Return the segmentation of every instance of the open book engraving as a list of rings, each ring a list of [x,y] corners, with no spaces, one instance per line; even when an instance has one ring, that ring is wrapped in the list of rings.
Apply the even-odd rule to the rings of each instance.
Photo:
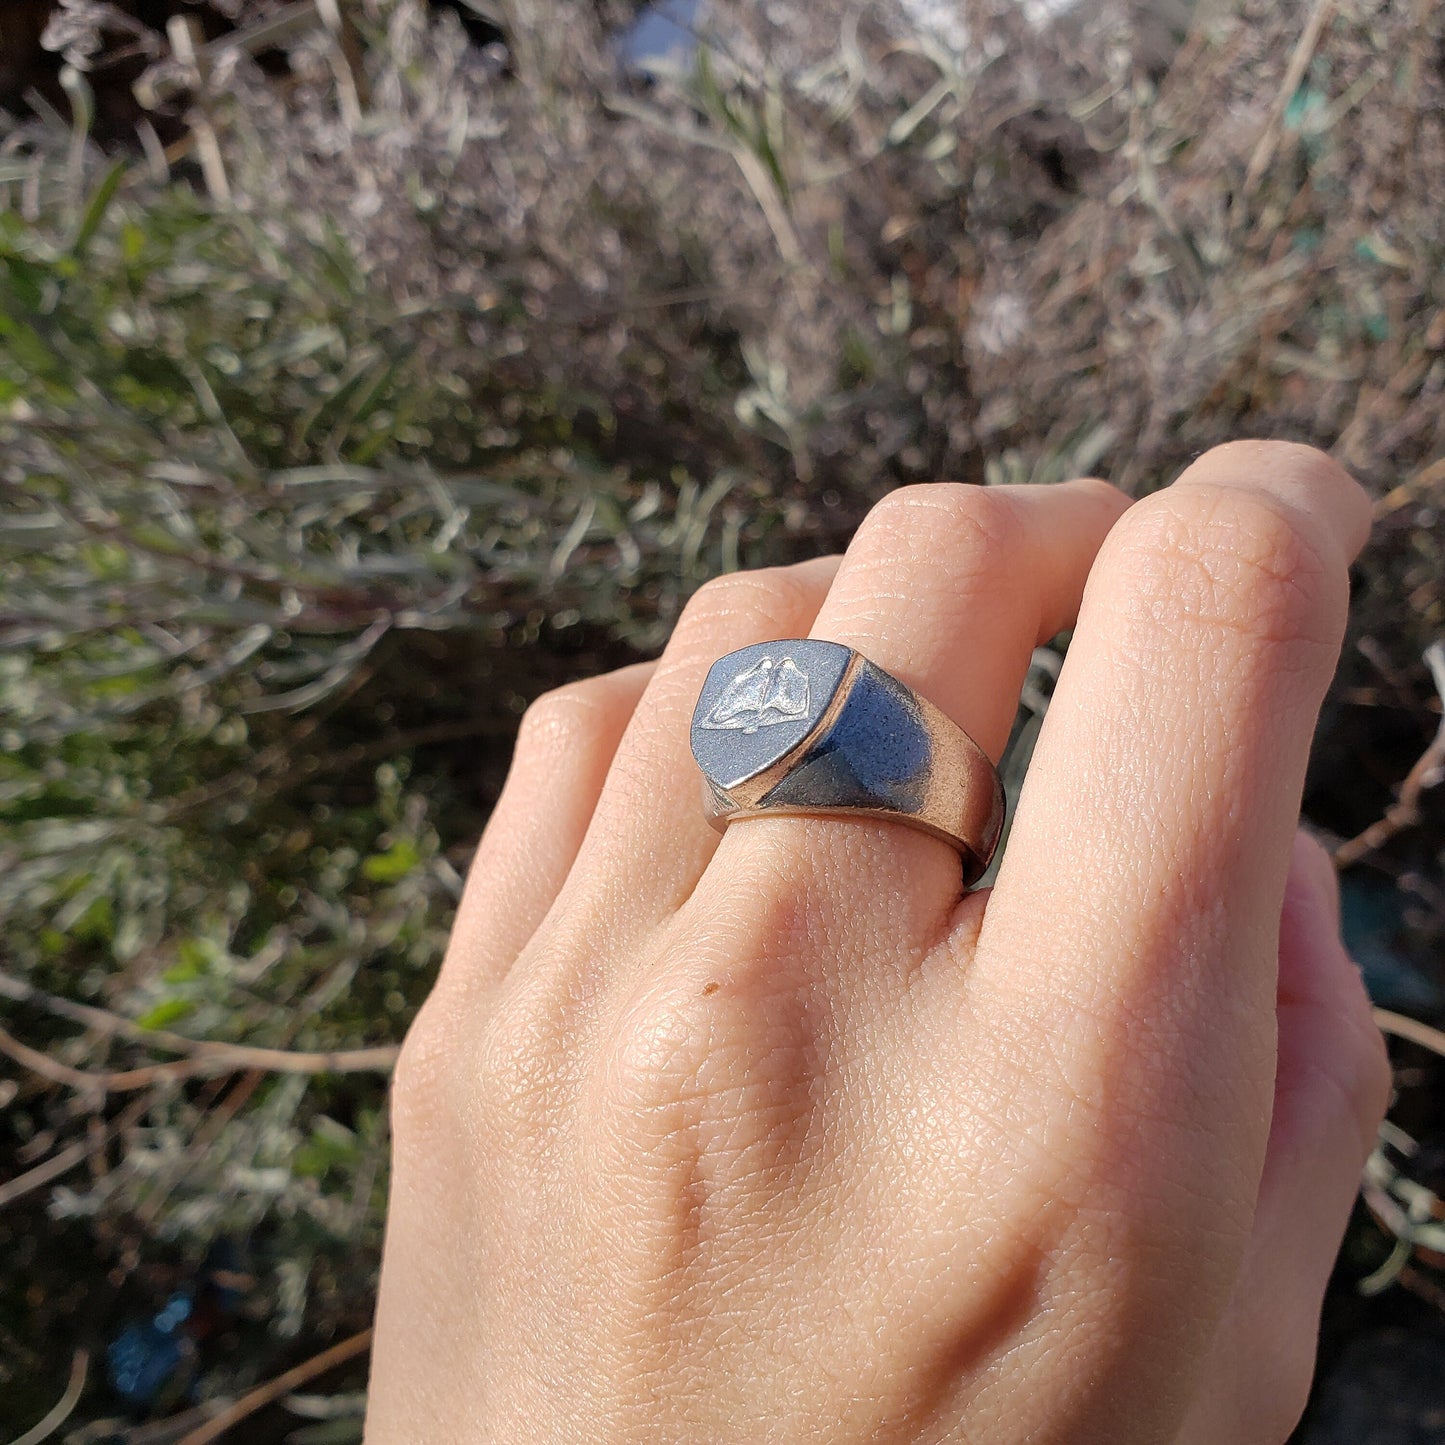
[[[732,679],[700,726],[711,729],[740,729],[746,734],[753,734],[760,728],[793,721],[808,714],[810,703],[809,678],[789,656],[778,660],[765,655],[761,660]]]

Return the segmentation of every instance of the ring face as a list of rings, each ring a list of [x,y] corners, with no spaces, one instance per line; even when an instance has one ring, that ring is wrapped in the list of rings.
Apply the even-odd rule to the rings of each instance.
[[[752,645],[724,657],[712,666],[704,683],[693,718],[691,740],[693,754],[709,781],[727,791],[779,764],[806,739],[826,713],[854,657],[851,649],[825,641],[792,640]]]
[[[997,771],[982,750],[940,710],[851,648],[825,641],[789,640],[754,644],[719,659],[708,672],[690,727],[692,750],[705,778],[705,807],[715,825],[770,813],[867,816],[894,819],[943,838],[961,851],[966,884],[978,880],[992,857],[1002,826],[1005,799]]]

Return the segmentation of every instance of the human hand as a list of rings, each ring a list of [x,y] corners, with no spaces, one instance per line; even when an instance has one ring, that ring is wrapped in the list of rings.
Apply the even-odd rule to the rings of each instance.
[[[1133,505],[1099,481],[1035,488],[918,487],[891,494],[871,512],[845,557],[719,579],[692,600],[660,662],[600,677],[544,698],[525,718],[507,786],[479,849],[442,975],[406,1042],[394,1087],[395,1160],[366,1438],[390,1442],[1048,1441],[1276,1445],[1297,1420],[1309,1385],[1320,1296],[1389,1085],[1383,1048],[1338,933],[1333,874],[1323,851],[1295,831],[1309,741],[1345,627],[1348,565],[1369,530],[1366,497],[1331,460],[1299,446],[1242,442],[1210,452],[1169,489]],[[849,643],[937,704],[998,759],[1033,649],[1078,620],[993,890],[961,895],[959,857],[939,840],[889,822],[801,817],[743,820],[719,838],[703,819],[687,727],[702,678],[717,656],[761,639],[811,635]]]

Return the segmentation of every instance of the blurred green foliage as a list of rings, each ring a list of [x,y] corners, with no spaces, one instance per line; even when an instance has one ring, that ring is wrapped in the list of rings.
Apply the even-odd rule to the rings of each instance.
[[[164,183],[34,128],[9,150],[10,209],[0,210],[0,933],[11,979],[109,1009],[149,1031],[182,1028],[192,1037],[313,1052],[398,1039],[436,972],[465,861],[522,703],[549,680],[528,648],[598,657],[654,642],[691,587],[737,550],[739,526],[718,511],[737,479],[617,466],[572,432],[575,399],[491,397],[420,359],[418,313],[363,277],[345,237],[323,221],[312,235],[207,202],[187,179]],[[319,1279],[335,1310],[364,1314],[379,1246],[385,1179],[384,1080],[285,1077],[237,1089],[157,1087],[103,1177],[64,1179],[48,1199],[52,1215],[111,1219],[198,1258],[218,1235],[250,1240],[265,1262],[248,1307],[291,1336]],[[90,1069],[138,1061],[134,1046],[24,1010],[16,1018],[66,1062]],[[21,1148],[56,1128],[68,1105],[30,1090],[6,1117]],[[483,761],[455,781],[457,748],[480,748]],[[460,855],[442,850],[435,818],[446,810]]]

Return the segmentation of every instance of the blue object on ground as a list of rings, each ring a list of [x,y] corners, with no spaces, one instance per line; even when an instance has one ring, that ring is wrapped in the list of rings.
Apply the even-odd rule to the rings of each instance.
[[[659,0],[659,3],[643,6],[633,23],[619,36],[618,48],[624,60],[642,69],[651,61],[686,62],[696,47],[696,38],[692,30],[700,0]]]
[[[189,1292],[175,1294],[150,1321],[132,1324],[123,1329],[107,1349],[107,1371],[112,1388],[132,1405],[148,1406],[170,1381],[187,1352],[188,1342],[182,1333],[182,1327],[192,1314],[193,1298]]]

